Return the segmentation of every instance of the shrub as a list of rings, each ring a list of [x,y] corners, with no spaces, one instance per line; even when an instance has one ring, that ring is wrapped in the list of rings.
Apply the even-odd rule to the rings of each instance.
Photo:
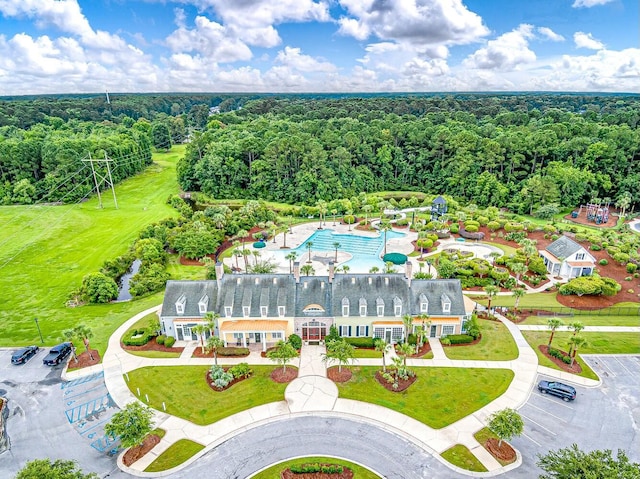
[[[449,340],[450,344],[465,344],[473,342],[474,338],[470,335],[466,334],[459,334],[455,335],[448,335],[446,338]]]
[[[562,357],[562,361],[566,364],[570,364],[571,362],[571,357],[567,355],[563,355]]]
[[[570,295],[574,294],[579,296],[586,295],[600,295],[611,296],[616,294],[621,289],[621,285],[611,278],[601,277],[597,275],[591,276],[584,276],[572,279],[567,283],[560,286],[559,291],[561,295]]]
[[[469,225],[465,225],[465,231],[472,233],[474,233],[478,231],[478,226],[471,224]]]
[[[626,271],[631,274],[633,274],[637,271],[638,267],[638,265],[634,263],[627,263],[626,267]]]
[[[151,332],[146,329],[137,329],[129,332],[123,337],[122,341],[124,345],[131,346],[141,346],[147,344],[153,336]]]
[[[599,259],[599,263],[601,266],[605,266],[608,265],[608,260],[604,258],[600,260]]]
[[[593,243],[590,245],[590,249],[593,251],[598,251],[602,250],[602,247],[600,245]]]
[[[496,221],[491,221],[487,223],[487,228],[491,231],[493,232],[499,229],[500,227],[500,223]]]
[[[447,346],[451,344],[449,337],[444,337],[440,339],[441,344]]]
[[[526,233],[521,231],[517,232],[510,232],[506,234],[504,238],[508,241],[513,241],[518,243],[522,241],[522,240],[526,238]]]
[[[546,276],[547,270],[543,258],[539,257],[531,258],[528,267],[529,271],[538,275]]]
[[[162,345],[164,345],[167,337],[164,335],[160,335],[156,337],[156,340],[157,344]]]
[[[302,346],[302,340],[300,336],[296,334],[292,334],[288,337],[287,341],[294,349],[299,350]]]
[[[228,372],[232,374],[235,379],[243,377],[246,378],[250,376],[252,372],[248,363],[243,362],[229,368]]]
[[[629,259],[629,254],[620,252],[614,255],[613,256],[614,260],[620,264],[622,265],[628,263]]]
[[[396,225],[399,226],[404,226],[408,225],[408,219],[406,218],[401,218],[396,221]]]
[[[223,367],[218,365],[213,365],[210,370],[210,376],[213,383],[216,387],[221,389],[227,387],[234,378],[233,374],[229,372],[224,371]]]
[[[417,335],[415,334],[409,334],[407,340],[408,343],[415,346],[417,343]]]
[[[477,316],[476,318],[475,313],[470,319],[464,322],[463,328],[469,336],[471,336],[475,341],[480,335],[480,330],[479,325],[477,321]]]
[[[82,279],[81,293],[85,300],[92,303],[106,303],[118,297],[118,287],[116,283],[111,277],[99,272],[86,274]]]
[[[343,466],[334,464],[327,464],[311,463],[306,464],[293,465],[288,469],[294,474],[313,474],[317,473],[330,474],[342,474],[344,470]]]
[[[374,348],[374,338],[368,337],[346,337],[345,339],[348,343],[357,348]]]
[[[459,225],[456,223],[452,223],[449,228],[450,232],[455,234],[459,232]]]
[[[164,342],[165,347],[169,347],[167,348],[173,347],[173,346],[175,343],[175,338],[171,336],[167,336]]]
[[[216,349],[218,356],[245,356],[249,354],[249,349],[240,347],[224,347]]]

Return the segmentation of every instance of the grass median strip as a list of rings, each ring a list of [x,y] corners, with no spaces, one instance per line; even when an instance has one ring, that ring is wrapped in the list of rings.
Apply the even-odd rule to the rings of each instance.
[[[252,479],[281,479],[281,472],[294,465],[299,465],[311,463],[332,464],[342,465],[352,470],[354,474],[354,479],[380,479],[380,476],[363,467],[345,460],[326,457],[305,457],[282,462],[272,466],[253,476]]]
[[[400,393],[389,391],[377,382],[374,375],[381,367],[352,367],[353,377],[348,382],[337,384],[340,397],[372,403],[391,409],[411,417],[433,428],[442,428],[481,408],[505,392],[514,376],[512,370],[469,368],[411,368],[418,376],[417,381],[406,390]]]
[[[173,444],[149,465],[145,470],[145,472],[158,472],[167,470],[180,465],[203,449],[203,445],[187,439],[180,439]]]
[[[467,447],[461,444],[457,444],[452,447],[441,454],[442,457],[450,463],[460,468],[474,472],[486,472],[487,470],[483,464],[475,457]]]
[[[505,325],[498,321],[492,321],[479,319],[478,322],[481,332],[482,338],[477,344],[465,346],[447,347],[443,348],[448,359],[461,360],[515,360],[518,356],[518,349],[509,331]]]
[[[284,394],[287,384],[279,384],[269,378],[275,366],[250,366],[254,374],[248,379],[240,382],[225,391],[219,392],[212,390],[206,382],[205,375],[209,368],[205,366],[158,366],[138,369],[128,372],[129,380],[128,385],[133,394],[137,395],[138,387],[142,398],[149,396],[149,406],[160,411],[164,402],[168,413],[200,425],[207,425],[234,414],[264,404],[284,400]]]

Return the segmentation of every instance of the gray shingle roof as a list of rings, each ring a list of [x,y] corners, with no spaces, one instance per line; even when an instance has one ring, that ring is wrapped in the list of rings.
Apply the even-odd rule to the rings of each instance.
[[[207,312],[213,310],[216,301],[217,291],[217,285],[215,281],[168,281],[166,287],[165,294],[161,311],[161,316],[168,317],[200,317],[204,316],[199,311],[198,303],[204,296],[208,296]],[[183,294],[186,300],[184,314],[177,314],[176,309],[176,303]]]
[[[286,293],[294,291],[295,282],[292,275],[284,274],[269,274],[265,275],[259,274],[246,274],[241,275],[225,275],[221,281],[221,289],[225,293],[224,301],[216,305],[216,310],[221,316],[225,315],[224,306],[232,306],[232,317],[243,317],[242,306],[250,308],[250,317],[261,317],[260,306],[268,306],[267,316],[272,317],[278,316],[278,306],[285,306],[285,313],[288,317],[293,315],[294,307],[294,295]]]
[[[563,235],[555,241],[546,247],[547,251],[555,256],[555,257],[564,259],[567,258],[582,248],[583,247],[565,235]]]

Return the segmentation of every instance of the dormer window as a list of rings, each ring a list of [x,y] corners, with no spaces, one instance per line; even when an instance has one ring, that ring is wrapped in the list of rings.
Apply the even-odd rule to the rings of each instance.
[[[178,299],[175,304],[176,308],[176,313],[180,315],[184,314],[185,312],[186,302],[186,298],[185,294],[182,294]]]
[[[342,316],[344,317],[348,317],[349,315],[349,299],[345,297],[345,298],[342,299]]]
[[[445,294],[443,293],[441,297],[442,307],[443,312],[448,314],[451,310],[451,301],[449,297]]]
[[[199,313],[203,315],[206,314],[208,305],[209,299],[208,295],[204,295],[200,300],[198,303]]]
[[[225,306],[224,310],[225,312],[225,317],[229,318],[232,317],[232,306]]]
[[[384,300],[380,297],[376,299],[376,312],[378,317],[380,317],[384,316]]]
[[[286,313],[285,306],[278,306],[278,314],[280,318],[285,317],[285,311]]]
[[[266,306],[262,306],[261,305],[260,310],[261,317],[267,317],[268,313],[268,307]]]
[[[427,297],[423,294],[421,294],[419,298],[420,300],[420,312],[423,313],[427,313],[428,311],[428,301]]]
[[[367,303],[366,299],[362,298],[360,298],[359,303],[359,315],[363,317],[367,315]]]
[[[394,308],[394,316],[397,317],[401,317],[402,315],[402,301],[399,297],[395,296],[393,300]]]
[[[249,317],[250,315],[250,307],[248,306],[243,306],[242,311],[243,309],[243,316],[245,317]]]

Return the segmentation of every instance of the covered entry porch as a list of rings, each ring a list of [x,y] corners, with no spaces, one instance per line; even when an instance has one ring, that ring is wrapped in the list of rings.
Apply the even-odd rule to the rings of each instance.
[[[256,320],[239,320],[235,321],[226,321],[220,327],[220,334],[226,346],[250,347],[250,345],[255,344],[261,345],[262,351],[266,351],[268,347],[273,346],[280,340],[285,340],[288,323],[288,321]]]

